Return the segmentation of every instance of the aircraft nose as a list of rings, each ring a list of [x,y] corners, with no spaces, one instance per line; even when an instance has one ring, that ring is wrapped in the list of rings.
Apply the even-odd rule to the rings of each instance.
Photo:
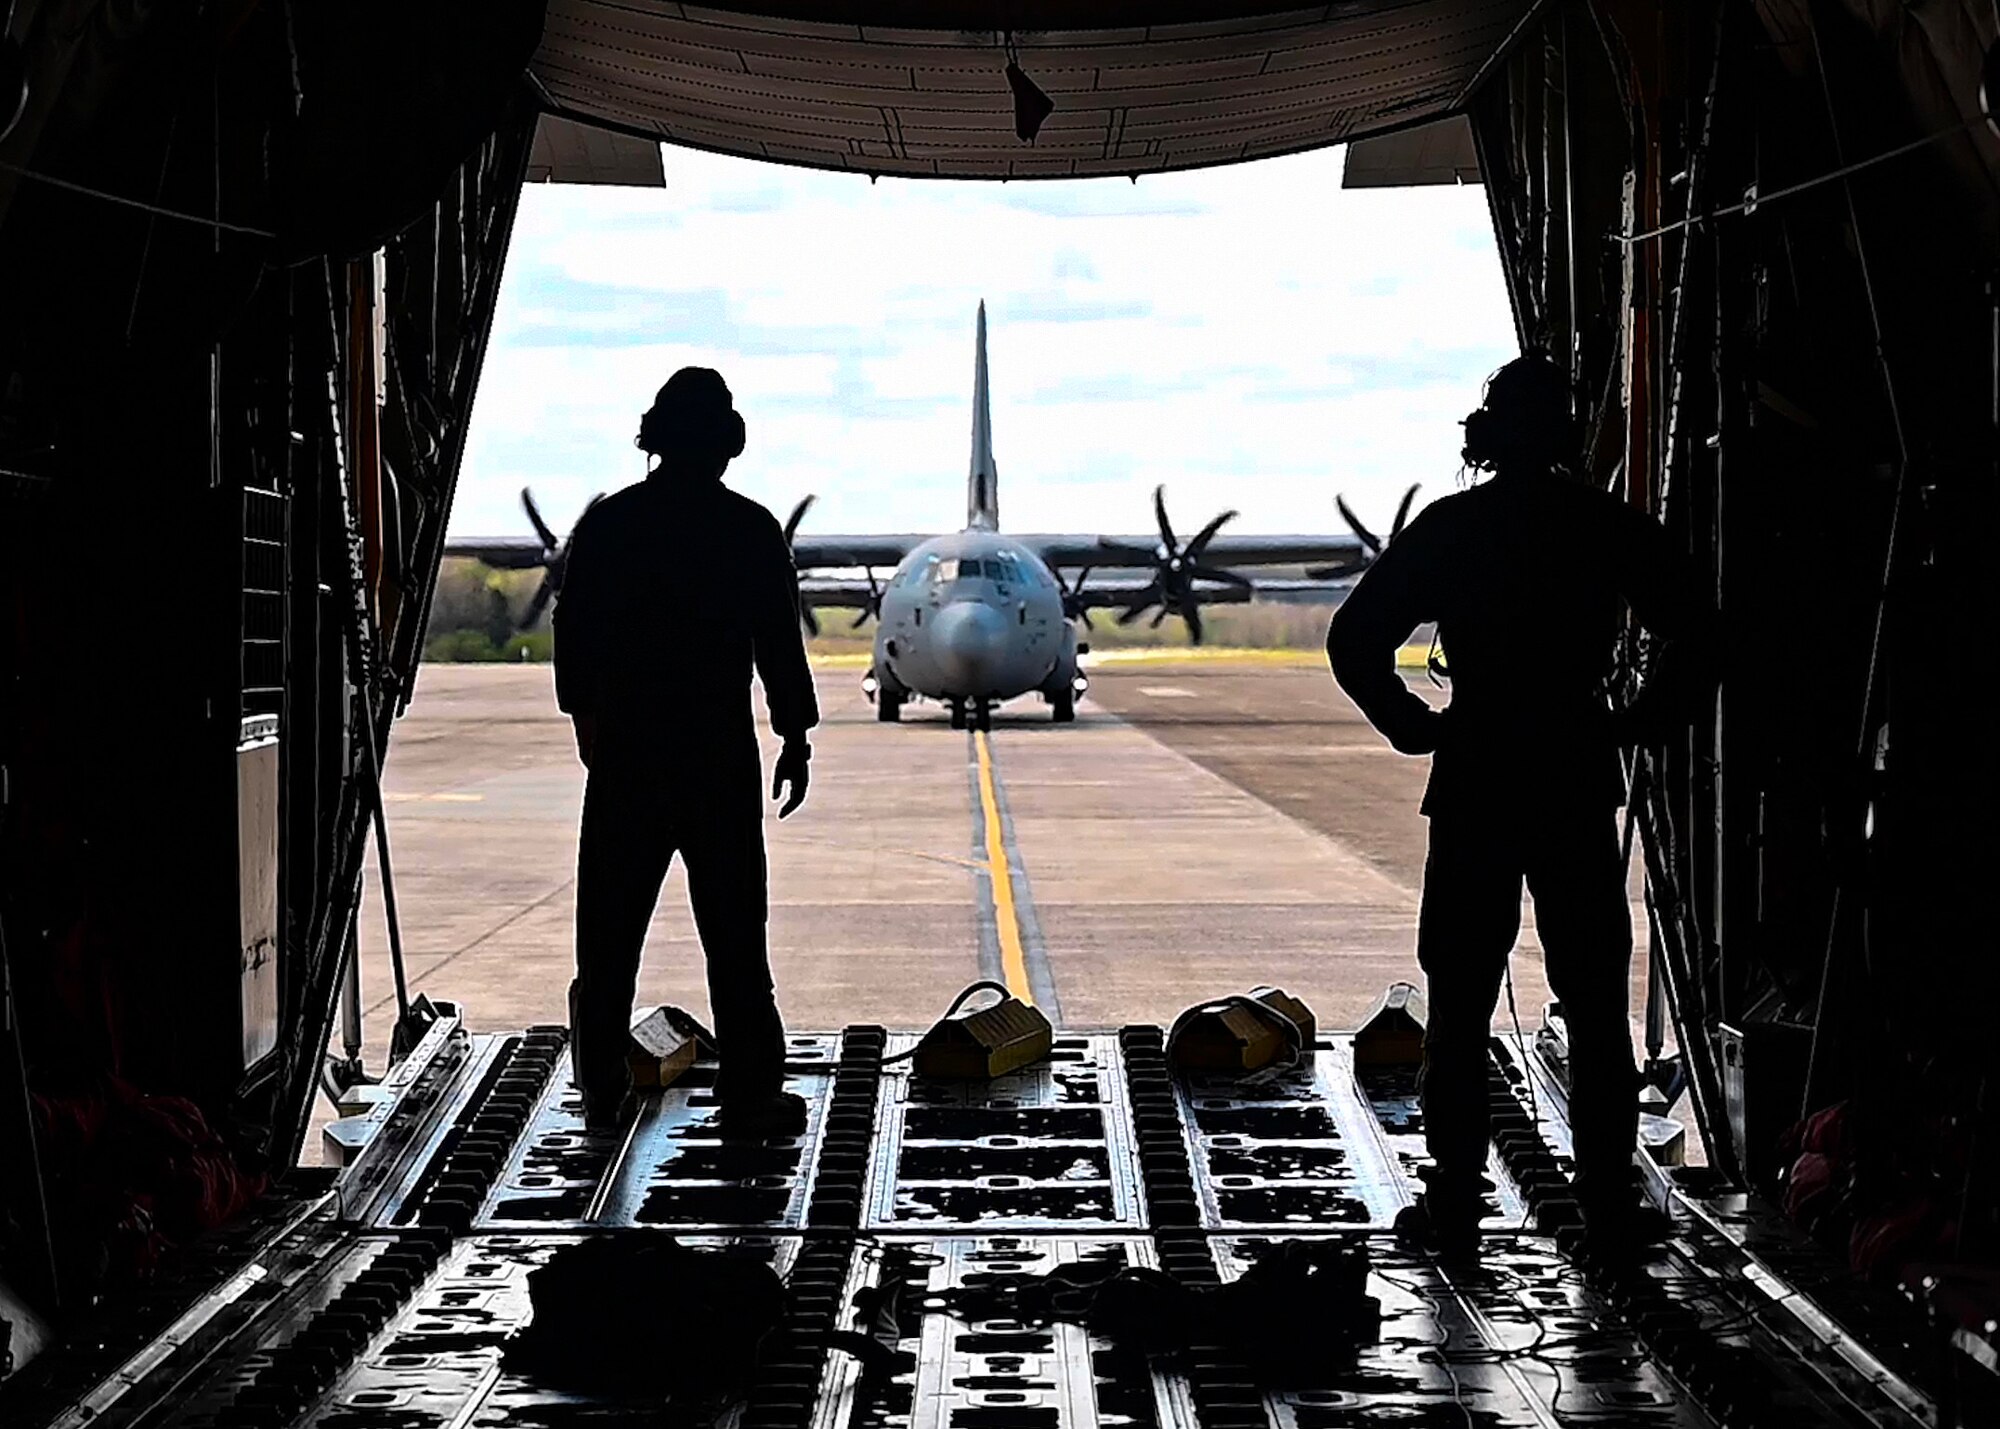
[[[932,627],[934,657],[950,694],[977,696],[992,693],[992,680],[1004,653],[1007,633],[1002,613],[979,601],[960,601],[947,604],[939,610]]]

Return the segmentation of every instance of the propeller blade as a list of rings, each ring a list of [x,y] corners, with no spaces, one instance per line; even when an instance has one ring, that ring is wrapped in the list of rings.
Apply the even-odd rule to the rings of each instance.
[[[1156,612],[1150,624],[1150,628],[1157,629],[1169,613],[1168,607],[1162,604]]]
[[[1235,518],[1239,513],[1233,509],[1222,512],[1207,524],[1187,546],[1185,556],[1191,562],[1199,560],[1203,552],[1222,526]]]
[[[1389,540],[1392,540],[1402,532],[1406,523],[1413,500],[1419,489],[1419,484],[1412,484],[1405,493],[1399,505],[1392,523]]]
[[[1162,599],[1157,583],[1143,589],[1129,602],[1116,618],[1116,623],[1120,625],[1129,625]]]
[[[559,551],[563,543],[557,538],[540,513],[529,488],[524,487],[521,492],[521,500],[527,516],[546,552],[553,553]]]
[[[794,537],[803,519],[816,500],[816,495],[808,494],[796,504],[784,524],[783,533],[788,549],[792,544]]]
[[[1191,603],[1185,607],[1182,613],[1192,643],[1198,646],[1203,643],[1204,633],[1203,623],[1199,613],[1199,606],[1195,603]]]
[[[801,620],[809,636],[816,638],[821,634],[821,626],[816,611],[812,606],[802,603],[800,607]]]
[[[1164,485],[1156,486],[1154,497],[1154,508],[1161,539],[1170,557],[1178,553],[1179,546],[1164,504]]]
[[[1189,573],[1193,576],[1215,582],[1231,585],[1244,590],[1254,589],[1254,584],[1249,578],[1229,569],[1201,564],[1189,566]]]
[[[1062,596],[1065,618],[1080,619],[1087,629],[1094,629],[1088,605],[1083,600],[1085,585],[1094,567],[1086,565],[1079,574],[1073,584],[1067,581],[1060,570],[1054,571]]]
[[[863,567],[869,586],[869,596],[867,602],[861,609],[851,624],[851,629],[858,630],[872,617],[880,615],[882,594],[872,569]]]
[[[544,612],[556,592],[557,582],[552,569],[539,585],[524,614],[520,627],[523,631],[535,628],[539,623]]]
[[[1336,495],[1336,504],[1343,518],[1353,532],[1371,553],[1379,556],[1384,544],[1356,515],[1343,497]]]

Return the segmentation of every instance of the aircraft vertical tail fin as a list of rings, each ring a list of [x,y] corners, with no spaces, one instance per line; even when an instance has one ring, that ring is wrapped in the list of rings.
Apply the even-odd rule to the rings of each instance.
[[[971,457],[968,484],[967,528],[975,530],[998,530],[997,469],[993,454],[990,410],[985,308],[982,300],[978,308]]]

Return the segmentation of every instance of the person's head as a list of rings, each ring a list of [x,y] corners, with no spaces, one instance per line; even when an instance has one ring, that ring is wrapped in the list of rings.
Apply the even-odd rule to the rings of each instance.
[[[1575,457],[1570,410],[1568,375],[1544,353],[1533,350],[1499,368],[1487,381],[1481,407],[1463,420],[1465,431],[1462,458],[1468,467],[1496,473],[1568,469]]]
[[[643,452],[660,457],[662,469],[674,474],[720,476],[731,460],[744,450],[746,435],[743,420],[733,407],[731,394],[719,373],[709,368],[687,367],[678,371],[661,387],[651,408],[643,415],[635,443]]]

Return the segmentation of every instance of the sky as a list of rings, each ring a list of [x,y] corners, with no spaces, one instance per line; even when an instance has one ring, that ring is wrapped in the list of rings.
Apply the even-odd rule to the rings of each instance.
[[[590,497],[644,475],[631,435],[657,387],[683,364],[720,369],[747,424],[748,444],[726,479],[782,516],[808,492],[819,497],[806,530],[855,533],[952,531],[964,523],[976,304],[988,305],[994,439],[1003,530],[1121,533],[1151,530],[1151,490],[1160,484],[1184,534],[1226,507],[1240,510],[1233,533],[1341,531],[1333,497],[1343,491],[1365,520],[1386,523],[1406,485],[1422,482],[1418,503],[1456,488],[1460,418],[1477,404],[1481,379],[1516,350],[1484,192],[1477,187],[1342,191],[1339,149],[1190,173],[1073,182],[996,184],[880,179],[807,170],[666,148],[664,190],[531,185],[522,198],[450,528],[456,537],[527,534],[517,492],[530,485],[552,526],[565,531]]]

